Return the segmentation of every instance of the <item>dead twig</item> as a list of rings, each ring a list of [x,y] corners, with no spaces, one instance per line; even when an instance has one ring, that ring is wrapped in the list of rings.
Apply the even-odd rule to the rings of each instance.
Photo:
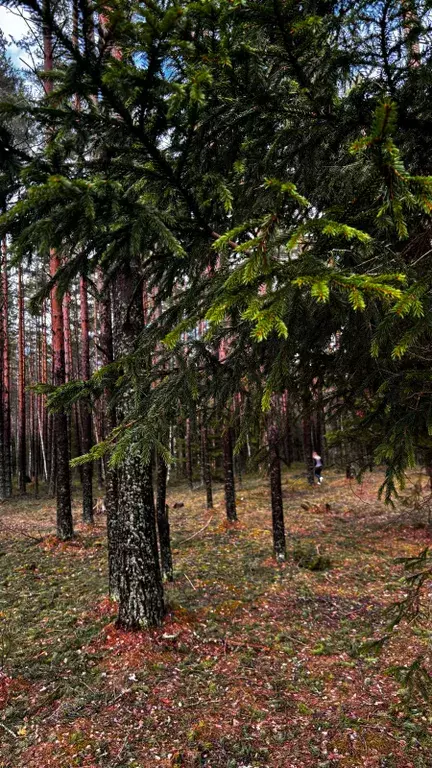
[[[202,528],[191,536],[176,543],[176,547],[189,541],[195,538],[200,534],[209,526],[211,522],[214,518],[213,514],[210,518]]]
[[[183,574],[187,580],[194,590],[195,592],[196,590],[196,588],[190,579],[187,575],[188,574],[184,573]]]
[[[18,739],[18,736],[10,729],[7,726],[0,722],[0,726],[12,736],[16,739]]]
[[[0,532],[4,531],[8,531],[15,534],[19,534],[27,538],[28,538],[37,543],[43,542],[43,538],[37,538],[29,534],[23,530],[18,528],[19,529],[16,529],[10,526],[8,526],[3,523],[0,526]]]

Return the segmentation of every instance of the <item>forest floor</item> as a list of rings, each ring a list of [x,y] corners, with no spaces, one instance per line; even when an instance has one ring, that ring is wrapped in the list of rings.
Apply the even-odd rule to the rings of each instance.
[[[159,630],[127,634],[115,628],[115,605],[106,598],[105,519],[99,516],[93,529],[77,524],[78,537],[69,544],[57,544],[54,535],[54,506],[52,500],[19,499],[0,506],[0,768],[150,768],[159,767],[258,768],[432,768],[432,719],[427,705],[415,688],[409,698],[391,668],[409,665],[421,655],[428,669],[432,622],[431,606],[425,605],[419,623],[402,622],[381,651],[362,648],[363,641],[383,635],[388,618],[385,611],[406,592],[397,558],[415,556],[432,542],[421,512],[401,506],[391,510],[375,500],[381,474],[368,475],[361,487],[336,473],[326,472],[322,487],[308,488],[298,467],[283,477],[289,556],[287,564],[279,568],[271,557],[271,520],[267,484],[258,478],[246,478],[238,493],[238,524],[226,525],[221,489],[217,491],[215,511],[205,510],[203,490],[171,489],[168,502],[183,501],[185,506],[171,511],[176,580],[166,588],[169,611],[165,625]],[[291,554],[310,545],[319,548],[317,553],[332,560],[327,570],[313,571],[299,565]],[[428,681],[417,669],[411,680]]]

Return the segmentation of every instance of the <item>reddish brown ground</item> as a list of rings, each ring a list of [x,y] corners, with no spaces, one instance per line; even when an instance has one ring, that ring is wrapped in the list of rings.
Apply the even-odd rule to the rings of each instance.
[[[364,640],[382,635],[387,620],[384,610],[407,592],[396,557],[413,556],[431,543],[420,513],[401,506],[392,512],[376,501],[379,473],[367,477],[362,488],[328,472],[323,487],[307,488],[299,470],[285,475],[286,522],[290,550],[311,543],[332,560],[331,568],[319,573],[298,567],[291,556],[284,567],[277,568],[271,556],[269,493],[262,479],[247,479],[239,494],[239,524],[226,526],[221,491],[213,514],[204,509],[202,491],[172,490],[169,501],[184,501],[186,506],[171,513],[177,581],[166,589],[170,609],[164,626],[156,631],[127,634],[114,628],[115,606],[106,597],[105,522],[101,517],[92,531],[78,525],[79,535],[72,544],[58,544],[53,536],[54,510],[51,502],[17,501],[0,507],[0,768],[152,768],[173,766],[223,768],[432,768],[431,717],[415,685],[410,698],[390,668],[411,663],[422,653],[425,670],[431,669],[429,655],[432,624],[427,597],[418,623],[402,622],[381,652],[358,650]]]

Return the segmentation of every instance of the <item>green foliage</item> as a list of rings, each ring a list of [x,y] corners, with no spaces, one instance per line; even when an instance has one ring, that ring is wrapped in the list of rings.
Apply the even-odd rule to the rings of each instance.
[[[294,547],[292,554],[294,560],[300,568],[304,568],[311,571],[324,571],[329,569],[332,565],[330,557],[320,553],[319,548],[312,544],[303,545],[300,543]]]
[[[406,470],[430,444],[429,383],[427,365],[432,328],[430,306],[432,275],[429,265],[432,185],[428,162],[432,149],[428,128],[430,120],[429,11],[417,8],[418,30],[423,30],[421,53],[412,67],[413,28],[401,36],[401,5],[358,4],[341,14],[331,5],[239,1],[139,3],[132,14],[127,0],[117,0],[107,11],[109,32],[98,50],[74,44],[62,5],[46,8],[57,46],[52,95],[38,99],[25,94],[3,105],[0,137],[1,183],[7,207],[0,220],[0,234],[9,236],[15,260],[44,261],[50,248],[56,248],[64,261],[55,279],[41,282],[31,304],[36,312],[56,282],[62,293],[80,273],[91,277],[99,266],[110,285],[122,269],[135,265],[138,291],[144,280],[161,313],[136,344],[136,360],[154,359],[154,372],[139,376],[130,360],[86,385],[74,384],[48,396],[52,409],[99,397],[108,379],[118,394],[128,384],[135,392],[132,425],[115,436],[112,461],[120,461],[129,438],[146,454],[159,440],[163,406],[172,415],[171,400],[177,410],[222,409],[239,391],[254,404],[256,422],[270,406],[272,395],[289,388],[300,403],[318,381],[333,394],[330,411],[344,401],[345,439],[386,464],[385,498],[392,498]],[[22,152],[5,124],[10,116],[31,123],[34,133],[49,139]],[[13,4],[37,18],[39,5],[15,0]],[[217,348],[224,344],[228,352],[224,361],[218,360]],[[193,338],[201,324],[202,339]],[[179,361],[188,352],[188,364]]]

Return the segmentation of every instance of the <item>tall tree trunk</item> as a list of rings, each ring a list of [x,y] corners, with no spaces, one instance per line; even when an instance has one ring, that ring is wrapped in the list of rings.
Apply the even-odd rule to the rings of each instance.
[[[2,393],[3,427],[2,432],[3,436],[4,454],[3,458],[5,497],[8,498],[12,495],[12,474],[11,451],[11,420],[10,397],[10,378],[9,355],[9,303],[7,261],[7,247],[6,240],[2,240],[2,287],[3,301],[2,324]]]
[[[292,412],[289,394],[288,391],[284,391],[282,398],[282,412],[284,419],[284,430],[283,428],[285,460],[289,468],[294,460],[294,447],[292,423]]]
[[[177,464],[176,475],[178,479],[183,479],[187,478],[186,468],[185,453],[185,444],[186,446],[184,422],[180,417],[175,428],[177,436],[177,443],[178,447],[177,456]]]
[[[49,481],[50,471],[49,434],[49,429],[48,416],[46,404],[46,395],[40,396],[40,423],[39,427],[41,434],[41,440],[44,462],[45,483]],[[42,308],[42,319],[41,358],[41,364],[40,362],[41,375],[40,379],[42,383],[48,383],[48,358],[47,335],[46,310],[46,305],[44,300]]]
[[[50,497],[55,497],[57,488],[56,479],[57,455],[55,432],[55,428],[56,430],[54,415],[49,413],[48,428],[48,436],[49,458],[49,472],[48,493]]]
[[[57,536],[64,541],[73,537],[73,522],[71,505],[69,457],[68,422],[66,413],[62,411],[54,413],[54,437],[56,445],[56,475],[57,497]],[[53,356],[53,381],[56,387],[65,384],[65,355],[62,304],[57,286],[54,286],[51,291],[52,338]],[[44,68],[47,73],[53,70],[53,51],[52,30],[46,21],[43,28]],[[50,249],[50,277],[55,278],[60,267],[60,259],[56,250]],[[48,74],[45,80],[44,87],[47,95],[52,92],[53,86],[52,80]],[[43,10],[48,12],[50,0],[44,0]]]
[[[39,397],[35,392],[33,395],[33,421],[32,428],[34,452],[34,489],[35,497],[38,497],[39,491],[39,479],[41,463],[41,447],[40,443],[38,426],[39,408]],[[40,358],[39,329],[38,318],[35,325],[35,348],[34,371],[34,380],[37,381],[38,377]]]
[[[190,490],[193,490],[193,474],[192,451],[192,445],[191,424],[190,419],[186,419],[186,436],[185,440],[186,458],[186,471],[188,483]]]
[[[97,444],[103,441],[106,435],[105,433],[104,412],[107,398],[103,398],[102,402],[98,399],[93,412],[93,428],[95,439]],[[94,341],[94,368],[96,371],[100,369],[99,350],[99,302],[96,296],[94,299],[93,333]],[[104,458],[103,457],[96,462],[97,470],[97,476],[98,490],[102,491],[104,487],[106,471]],[[103,288],[103,279],[102,286]]]
[[[70,313],[71,297],[69,291],[63,295],[62,304],[63,323],[64,335],[65,359],[65,381],[68,382],[73,378],[73,366],[72,343],[70,317]]]
[[[226,512],[228,520],[233,521],[237,520],[235,488],[233,458],[232,431],[231,427],[226,427],[223,436],[223,452],[224,474],[224,485]]]
[[[106,474],[105,495],[105,504],[107,519],[108,560],[109,582],[109,593],[112,598],[118,600],[120,592],[120,551],[121,525],[118,508],[118,484],[117,469],[108,465]],[[113,337],[111,313],[112,313],[110,291],[108,287],[104,286],[104,279],[101,271],[98,272],[97,284],[100,301],[100,325],[99,348],[102,366],[107,366],[113,362]],[[105,405],[105,424],[107,436],[111,433],[117,424],[112,391],[106,389],[103,400]]]
[[[319,387],[316,415],[317,446],[317,451],[322,458],[325,465],[327,460],[326,439],[325,413],[324,409],[322,387]]]
[[[57,518],[57,535],[62,541],[73,537],[73,524],[71,504],[69,458],[68,420],[65,411],[59,411],[54,414],[53,425],[53,438],[55,442],[56,452],[55,458],[56,470]],[[65,356],[62,305],[59,297],[57,285],[51,289],[52,336],[53,358],[53,382],[56,387],[65,384]],[[60,266],[60,260],[56,251],[52,249],[50,253],[50,271],[51,277],[55,277]]]
[[[171,545],[168,506],[166,503],[166,492],[168,468],[163,458],[159,456],[157,462],[157,518],[162,576],[164,581],[173,581],[173,569]]]
[[[31,460],[29,463],[34,484],[34,494],[37,499],[39,488],[39,451],[37,423],[38,405],[38,397],[34,392],[30,392],[30,432]],[[35,329],[35,337],[34,356],[30,356],[30,380],[33,385],[37,379],[38,361],[37,357],[38,345],[38,327],[36,320]]]
[[[273,542],[275,558],[279,562],[284,562],[286,559],[286,546],[283,505],[281,475],[281,466],[279,454],[279,430],[275,419],[268,427],[269,464],[271,495],[272,519]]]
[[[80,309],[81,331],[81,374],[84,380],[89,380],[91,375],[90,366],[89,324],[87,281],[82,275],[80,281]],[[94,522],[93,515],[93,466],[90,461],[82,466],[83,522],[91,524]],[[82,433],[82,450],[85,455],[90,451],[92,444],[92,420],[90,408],[88,404],[82,402],[81,411]]]
[[[65,353],[65,382],[68,383],[73,379],[73,359],[72,346],[71,329],[70,316],[71,296],[69,292],[67,292],[63,295],[62,302],[63,328]],[[72,415],[69,411],[67,414],[69,445],[69,453],[70,457],[73,457],[72,435]],[[75,411],[77,405],[73,405],[73,410]],[[81,466],[79,470],[81,475]]]
[[[132,443],[127,447],[122,461],[118,468],[118,510],[120,558],[119,579],[119,604],[118,625],[126,629],[142,628],[161,625],[165,612],[162,581],[158,556],[151,462],[144,463],[137,450],[137,446]],[[115,345],[116,359],[132,354],[143,327],[143,313],[140,293],[136,289],[136,275],[130,270],[117,276],[115,287]],[[119,406],[119,415],[122,420],[127,419],[134,405],[136,394],[132,381],[124,390]],[[125,372],[132,378],[131,368]]]
[[[79,302],[75,301],[73,305],[74,315],[74,331],[73,335],[72,348],[76,350],[74,373],[75,377],[79,379],[82,379],[81,362],[79,351],[80,349],[80,335]],[[79,401],[74,407],[73,412],[74,432],[77,454],[78,455],[82,455],[82,435],[81,412],[81,404]],[[82,484],[82,465],[79,465],[79,473],[80,481]]]
[[[205,423],[205,414],[203,414],[203,422],[201,426],[201,457],[203,472],[203,476],[206,492],[206,505],[208,510],[213,509],[212,477],[211,470],[211,466],[208,447],[208,436],[207,427]]]
[[[26,385],[25,374],[25,339],[24,316],[24,299],[23,288],[22,269],[20,266],[18,269],[18,489],[20,493],[26,494],[26,404],[25,389]]]
[[[312,442],[311,427],[310,400],[304,397],[303,402],[302,422],[303,434],[303,443],[304,459],[306,468],[308,484],[314,485],[314,464],[312,455],[313,451]]]
[[[4,415],[3,402],[3,383],[4,379],[3,375],[4,357],[4,326],[2,321],[0,328],[0,401],[1,405],[0,410],[0,501],[7,499],[6,482],[6,465],[5,458],[7,447],[5,443]],[[2,281],[0,283],[0,315],[2,319],[5,312],[5,300]]]

